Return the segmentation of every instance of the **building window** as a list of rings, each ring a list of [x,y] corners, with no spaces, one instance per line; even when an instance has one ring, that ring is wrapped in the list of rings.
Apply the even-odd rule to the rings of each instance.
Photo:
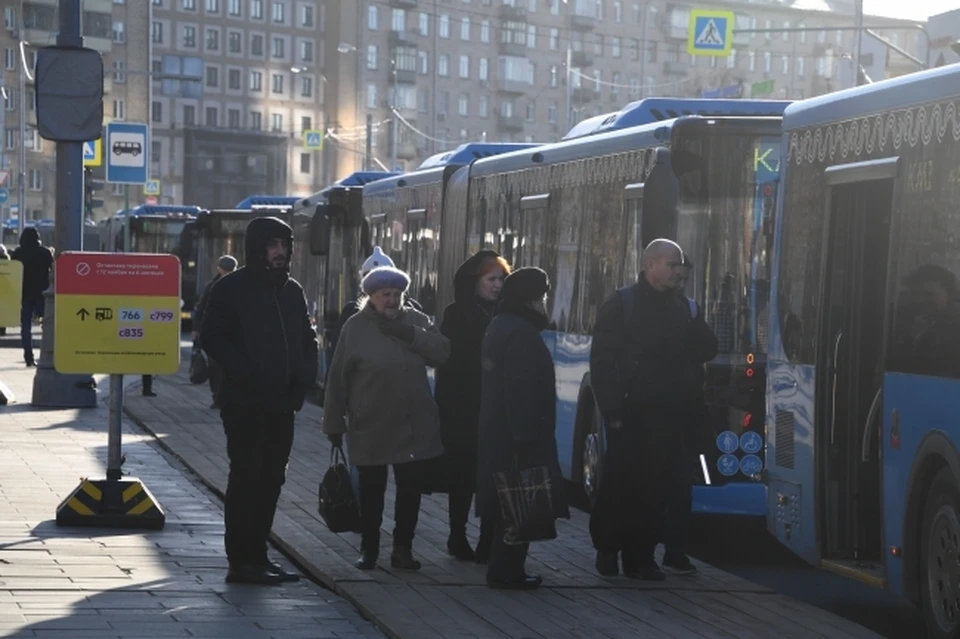
[[[250,71],[250,90],[256,92],[262,91],[262,72],[258,71]]]
[[[308,116],[301,116],[301,132],[306,131],[312,130],[312,118]]]
[[[406,27],[406,12],[402,9],[393,9],[391,16],[392,30],[403,33]]]
[[[206,86],[210,88],[219,88],[219,68],[212,66],[207,66],[206,69]]]
[[[438,69],[437,71],[439,76],[444,77],[449,77],[449,58],[447,54],[441,54],[438,58],[438,64],[437,62]]]
[[[283,118],[282,114],[271,114],[271,128],[272,132],[280,133],[283,129]]]
[[[420,12],[419,17],[418,29],[421,36],[429,36],[429,17],[427,13]]]
[[[43,186],[42,174],[40,170],[34,169],[29,169],[29,185],[30,189],[34,191],[38,191],[42,190]]]
[[[219,30],[215,29],[207,29],[206,34],[206,50],[215,52],[219,50]]]
[[[469,94],[460,94],[458,101],[458,111],[459,115],[465,117],[469,115]]]
[[[194,126],[196,122],[196,107],[192,105],[184,105],[183,110],[183,126]]]
[[[302,62],[313,62],[314,54],[314,43],[310,41],[302,41],[300,48],[300,58]]]
[[[250,18],[257,20],[263,20],[264,15],[264,11],[263,0],[251,0],[250,5]]]
[[[300,153],[300,174],[311,174],[311,153]]]
[[[18,58],[14,49],[12,48],[6,48],[4,54],[4,65],[6,70],[13,71],[17,69],[17,60]]]
[[[151,120],[158,123],[162,122],[162,103],[158,101],[153,101],[151,108]]]
[[[154,43],[163,43],[163,23],[153,22],[151,25],[151,38]]]
[[[300,91],[301,97],[310,98],[312,97],[312,93],[313,79],[312,77],[301,76],[301,89]]]
[[[196,28],[192,26],[183,26],[183,46],[189,48],[196,48]]]
[[[228,69],[228,89],[238,91],[242,90],[241,81],[241,71],[238,69]]]
[[[282,95],[284,91],[284,76],[280,74],[274,74],[272,77],[272,94]]]
[[[418,50],[418,70],[421,75],[427,75],[429,72],[429,56],[428,51]]]
[[[489,19],[485,19],[481,21],[480,30],[480,38],[481,42],[486,43],[490,43],[490,23]]]
[[[229,53],[242,54],[242,33],[238,32],[230,32],[228,35],[228,49]]]
[[[182,4],[182,8],[185,10],[192,11],[196,10],[196,0],[181,0]]]
[[[285,58],[285,42],[283,38],[279,37],[275,37],[272,41],[272,57],[277,59],[281,59]]]
[[[113,73],[114,82],[121,83],[125,82],[125,62],[121,60],[115,60],[113,64],[114,69]]]
[[[113,101],[113,118],[119,120],[123,120],[125,117],[125,107],[124,100],[118,99]]]
[[[368,29],[375,31],[379,29],[379,11],[377,6],[372,5],[368,7],[367,17]]]
[[[439,18],[439,25],[438,29],[440,38],[447,39],[450,37],[450,16],[447,14],[442,14]]]
[[[161,159],[162,151],[162,146],[161,142],[157,141],[151,141],[151,163],[160,163]]]
[[[462,41],[470,41],[471,35],[471,22],[469,17],[463,17],[461,21],[460,37]]]
[[[367,85],[366,100],[366,106],[371,109],[378,107],[377,100],[377,86],[371,83]]]
[[[272,4],[272,21],[276,24],[284,24],[285,20],[285,14],[284,10],[285,8],[283,3],[275,0]]]
[[[220,4],[219,0],[206,0],[205,5],[205,9],[207,13],[215,14],[219,14],[220,10]]]
[[[12,150],[16,148],[17,139],[18,135],[18,131],[14,129],[9,128],[4,130],[4,145],[6,150]]]
[[[307,5],[301,6],[300,17],[300,26],[311,28],[314,26],[314,7]]]
[[[205,126],[215,128],[219,126],[218,115],[218,111],[217,107],[207,107],[205,110]]]
[[[479,62],[479,71],[478,75],[480,80],[485,81],[489,79],[489,62],[488,58],[481,58]]]
[[[229,0],[228,10],[228,14],[232,17],[242,17],[241,0]]]
[[[484,95],[479,98],[478,104],[478,116],[483,117],[488,117],[489,105],[489,101],[488,96]]]
[[[239,109],[232,109],[234,108],[228,110],[228,127],[232,129],[237,129],[241,128],[241,113]]]
[[[121,44],[125,42],[125,26],[123,22],[114,22],[113,26],[112,35],[113,42]]]
[[[470,68],[470,60],[469,56],[461,55],[459,59],[459,77],[463,79],[468,79],[470,74],[469,72]]]
[[[262,130],[262,113],[257,111],[250,111],[250,129],[258,131]]]
[[[264,56],[264,35],[251,35],[251,53],[253,56],[262,57]]]

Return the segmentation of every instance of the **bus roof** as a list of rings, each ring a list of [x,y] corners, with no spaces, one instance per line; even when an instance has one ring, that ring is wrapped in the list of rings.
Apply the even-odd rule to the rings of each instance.
[[[364,185],[363,196],[391,195],[397,187],[414,186],[429,183],[435,183],[442,182],[444,173],[448,167],[442,165],[431,168],[416,170],[412,172],[388,177]]]
[[[797,102],[785,110],[783,126],[784,130],[802,129],[821,124],[837,122],[886,112],[919,104],[954,98],[958,95],[957,83],[960,79],[960,63],[914,73]]]
[[[250,209],[256,206],[291,206],[303,198],[297,196],[275,195],[251,195],[237,203],[234,208],[239,209]]]
[[[472,142],[463,144],[450,151],[446,151],[432,155],[425,160],[417,167],[417,171],[428,168],[458,164],[460,165],[467,164],[474,160],[500,154],[511,151],[539,145],[535,143],[478,143]]]
[[[590,133],[600,133],[642,125],[654,122],[669,120],[686,115],[709,115],[718,116],[754,115],[783,116],[784,110],[793,102],[785,100],[716,99],[674,98],[646,98],[626,105],[614,118],[605,121]]]
[[[596,132],[599,127],[614,119],[621,112],[615,111],[609,113],[593,116],[583,120],[572,127],[569,131],[561,140],[569,140]]]
[[[669,141],[673,128],[680,122],[697,120],[707,121],[703,116],[684,116],[674,119],[630,128],[583,136],[573,139],[542,146],[535,149],[515,152],[478,161],[472,165],[471,176],[482,176],[571,161],[594,156],[599,152],[605,154],[626,152],[640,148],[646,148]],[[743,116],[719,116],[714,120],[723,121],[735,121],[743,119]],[[765,117],[756,119],[765,121],[768,127],[770,120],[780,122],[776,118]]]
[[[157,216],[168,217],[173,215],[196,216],[202,209],[197,206],[167,205],[140,205],[131,209],[128,213],[132,216]],[[119,216],[124,218],[124,215]]]

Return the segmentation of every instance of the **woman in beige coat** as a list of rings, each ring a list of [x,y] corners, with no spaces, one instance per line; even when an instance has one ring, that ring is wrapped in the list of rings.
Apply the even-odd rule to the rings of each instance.
[[[369,272],[361,282],[365,297],[358,312],[347,321],[339,338],[327,381],[323,429],[333,445],[341,445],[343,433],[347,434],[348,449],[351,461],[359,470],[362,552],[355,565],[362,570],[374,569],[379,553],[380,531],[387,478],[387,466],[392,464],[396,483],[395,522],[391,567],[404,570],[418,570],[422,565],[412,556],[412,543],[418,519],[424,476],[424,461],[441,455],[443,451],[438,410],[430,391],[426,368],[443,365],[449,356],[450,344],[427,316],[401,303],[410,281],[404,272],[391,267],[380,267]]]

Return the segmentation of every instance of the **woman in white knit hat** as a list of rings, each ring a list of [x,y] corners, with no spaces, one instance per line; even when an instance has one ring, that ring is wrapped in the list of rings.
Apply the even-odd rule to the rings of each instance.
[[[449,356],[450,344],[426,315],[403,304],[403,297],[410,283],[407,273],[388,266],[373,269],[362,280],[362,289],[367,297],[360,301],[360,310],[345,323],[329,372],[325,395],[323,429],[334,446],[340,446],[346,432],[350,462],[359,469],[362,551],[356,564],[359,569],[374,569],[379,555],[380,531],[387,478],[387,466],[392,465],[397,486],[394,520],[392,567],[403,570],[418,570],[422,565],[412,556],[412,543],[418,519],[424,476],[424,461],[442,455],[439,414],[429,386],[426,368],[441,366]]]

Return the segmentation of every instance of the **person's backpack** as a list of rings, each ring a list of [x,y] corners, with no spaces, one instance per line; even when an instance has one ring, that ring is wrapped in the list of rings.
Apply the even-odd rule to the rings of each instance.
[[[634,290],[634,285],[620,288],[617,292],[620,297],[624,312],[624,325],[627,326],[632,318],[635,305],[636,294]],[[697,303],[692,298],[684,297],[687,302],[686,306],[692,321],[697,318],[699,310]],[[680,301],[678,296],[678,302]]]

